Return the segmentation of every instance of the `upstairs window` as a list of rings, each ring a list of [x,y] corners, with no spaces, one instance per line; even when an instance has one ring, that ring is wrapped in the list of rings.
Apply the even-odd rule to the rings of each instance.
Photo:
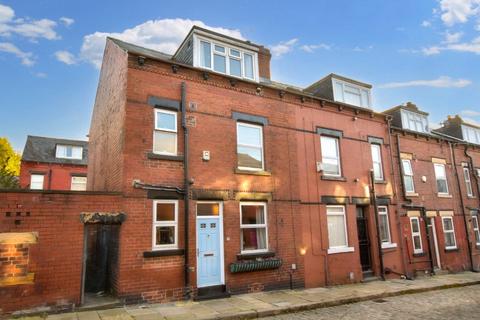
[[[448,185],[445,166],[444,164],[435,163],[434,165],[435,177],[436,177],[437,189],[438,194],[443,195],[448,195],[449,193]]]
[[[403,175],[404,185],[406,194],[407,193],[415,193],[414,179],[412,178],[414,177],[411,162],[409,159],[402,159]]]
[[[61,145],[57,145],[56,150],[56,158],[73,159],[81,160],[82,159],[83,147],[77,146]]]
[[[347,82],[341,81],[337,79],[333,79],[334,93],[334,100],[337,101],[357,106],[367,108],[371,108],[370,89],[360,86],[355,85]]]
[[[323,174],[327,176],[331,176],[340,177],[341,175],[340,153],[339,150],[339,139],[334,137],[326,136],[320,136],[321,147],[322,161],[322,166]]]
[[[382,160],[381,145],[375,144],[371,144],[371,152],[373,165],[374,175],[374,179],[377,181],[383,181],[384,179]]]
[[[468,142],[476,144],[480,144],[480,129],[475,128],[463,125],[462,126],[462,131],[464,140]]]
[[[465,182],[466,186],[467,196],[472,197],[474,196],[473,191],[472,183],[471,181],[470,172],[468,167],[463,167],[463,170]]]
[[[199,66],[208,69],[221,73],[241,78],[244,78],[256,81],[256,53],[218,43],[203,39],[199,41]]]
[[[427,133],[429,132],[428,123],[427,117],[424,115],[406,110],[402,109],[401,111],[402,123],[403,128],[406,129],[414,131],[423,133]]]
[[[258,171],[264,170],[263,149],[263,126],[255,125],[239,122],[237,122],[237,164],[239,169]]]
[[[155,123],[153,152],[158,154],[175,155],[177,154],[177,113],[172,111],[162,110],[155,110]]]
[[[44,175],[42,174],[32,174],[31,177],[30,185],[30,189],[35,190],[43,190],[44,188]]]

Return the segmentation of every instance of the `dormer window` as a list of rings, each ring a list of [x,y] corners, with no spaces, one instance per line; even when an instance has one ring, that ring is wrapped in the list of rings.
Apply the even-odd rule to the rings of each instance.
[[[369,88],[364,87],[351,83],[337,79],[333,78],[334,100],[337,101],[357,106],[367,108],[371,108],[371,97]]]
[[[413,112],[403,109],[401,110],[402,126],[405,129],[423,133],[427,133],[429,132],[427,116],[423,115],[419,113]]]
[[[56,158],[73,159],[80,160],[82,159],[83,149],[82,147],[78,146],[61,145],[57,145],[56,150]]]
[[[257,72],[257,55],[255,52],[246,50],[219,42],[203,38],[197,37],[197,44],[198,52],[196,55],[199,67],[200,67],[231,76],[257,81],[258,77]]]
[[[473,127],[462,125],[462,127],[463,139],[468,142],[475,144],[479,144],[480,146],[480,129],[475,128]]]

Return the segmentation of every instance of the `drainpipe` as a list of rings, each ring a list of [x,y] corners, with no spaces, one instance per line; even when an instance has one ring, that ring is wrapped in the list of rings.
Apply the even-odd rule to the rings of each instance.
[[[371,186],[371,195],[372,203],[374,207],[375,218],[376,234],[378,250],[380,267],[380,275],[382,280],[385,281],[385,274],[383,258],[383,254],[380,236],[379,222],[378,215],[378,209],[376,195],[375,184],[374,173],[373,168],[370,172]]]
[[[467,216],[465,210],[465,206],[463,197],[463,193],[461,187],[460,176],[459,178],[456,162],[456,157],[453,148],[453,143],[449,142],[450,153],[455,176],[456,178],[459,195],[461,206],[463,217],[464,226],[466,234],[467,240],[467,244],[469,255],[470,264],[471,268],[470,268],[473,273],[474,269],[473,260],[473,256],[469,230],[468,229]]]
[[[188,159],[189,159],[189,138],[188,127],[186,121],[186,86],[185,82],[182,82],[181,87],[181,100],[182,126],[184,133],[184,193],[184,251],[184,283],[186,292],[185,293],[185,298],[189,300],[191,292],[190,288],[189,265],[189,199],[190,187]]]

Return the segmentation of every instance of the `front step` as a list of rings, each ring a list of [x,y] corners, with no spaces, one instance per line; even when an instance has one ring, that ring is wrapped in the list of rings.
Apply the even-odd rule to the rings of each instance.
[[[362,272],[363,278],[361,282],[363,282],[364,283],[378,280],[378,277],[375,276],[373,271],[371,270],[367,270],[369,271],[364,271]]]
[[[226,287],[225,285],[215,285],[217,286],[202,287],[197,289],[197,295],[194,299],[194,301],[201,301],[205,300],[216,299],[227,298],[231,296],[229,292],[227,292]]]

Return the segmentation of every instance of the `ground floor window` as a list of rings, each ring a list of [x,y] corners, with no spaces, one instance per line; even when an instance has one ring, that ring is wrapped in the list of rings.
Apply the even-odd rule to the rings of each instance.
[[[457,248],[456,243],[455,234],[454,230],[453,217],[449,216],[451,217],[442,217],[442,222],[444,235],[445,243],[445,249],[455,249]]]
[[[379,224],[380,237],[381,239],[382,245],[387,244],[391,244],[391,237],[389,225],[388,210],[389,209],[385,206],[380,206],[379,208],[378,206]]]
[[[87,188],[87,177],[83,176],[72,176],[71,179],[71,190],[76,191],[85,191]]]
[[[240,205],[241,253],[263,252],[268,251],[267,210],[267,207],[265,203],[243,202]]]
[[[43,190],[44,188],[44,175],[42,174],[32,174],[31,177],[30,185],[30,189],[35,190]]]
[[[327,206],[326,210],[327,212],[328,237],[329,241],[329,253],[346,252],[354,250],[348,247],[348,237],[345,206]]]
[[[478,218],[477,215],[473,215],[476,212],[472,212],[472,219],[473,229],[475,234],[476,244],[476,245],[480,245],[480,231],[478,222]]]
[[[178,200],[155,200],[153,203],[153,250],[170,249],[178,248]]]
[[[413,246],[414,254],[418,254],[423,253],[422,241],[421,237],[420,226],[420,222],[418,217],[411,217],[410,220],[411,223],[412,241]]]

